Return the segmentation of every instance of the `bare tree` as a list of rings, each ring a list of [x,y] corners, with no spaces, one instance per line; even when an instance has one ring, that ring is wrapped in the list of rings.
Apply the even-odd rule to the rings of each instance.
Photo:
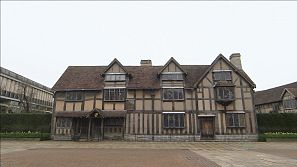
[[[31,112],[32,110],[32,103],[36,95],[37,94],[33,91],[32,87],[30,87],[26,84],[21,84],[23,85],[19,85],[20,102],[20,106],[23,108],[23,112]]]

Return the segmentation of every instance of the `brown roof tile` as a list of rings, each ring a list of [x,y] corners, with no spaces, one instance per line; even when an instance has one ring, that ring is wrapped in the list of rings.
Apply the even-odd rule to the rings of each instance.
[[[273,88],[261,91],[256,92],[255,95],[255,105],[265,104],[275,102],[281,101],[281,95],[283,92],[285,88],[297,88],[297,82],[293,82],[293,83],[288,84]]]
[[[296,99],[297,97],[297,88],[286,88],[293,96],[295,96]]]
[[[101,76],[106,68],[106,66],[69,66],[62,75],[53,87],[53,90],[57,91],[68,90],[78,90],[83,89],[87,90],[96,89],[103,89],[104,85],[104,78]],[[164,66],[125,66],[128,73],[132,76],[129,81],[127,87],[129,89],[156,89],[160,88],[160,82],[158,77],[158,73]],[[208,68],[208,65],[182,65],[182,69],[183,68],[187,74],[185,82],[186,82],[186,88],[191,88],[194,84]]]

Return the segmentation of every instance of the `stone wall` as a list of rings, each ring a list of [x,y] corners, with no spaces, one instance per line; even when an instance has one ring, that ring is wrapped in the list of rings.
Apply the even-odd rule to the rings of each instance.
[[[257,141],[258,137],[258,135],[215,135],[215,138],[212,140],[213,139],[205,140],[201,140],[200,135],[135,135],[125,134],[124,136],[124,140],[129,141],[150,141],[169,142],[174,142],[183,141],[188,142],[203,141]]]

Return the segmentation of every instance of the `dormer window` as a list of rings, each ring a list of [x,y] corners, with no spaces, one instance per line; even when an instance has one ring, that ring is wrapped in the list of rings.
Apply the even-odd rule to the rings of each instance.
[[[112,74],[105,74],[105,81],[125,81],[126,79],[126,74],[122,73],[114,73]]]
[[[180,73],[172,72],[170,73],[162,73],[162,78],[160,79],[165,80],[183,80],[183,73],[178,72]]]
[[[214,70],[213,73],[213,80],[216,81],[232,81],[232,72],[229,70]]]

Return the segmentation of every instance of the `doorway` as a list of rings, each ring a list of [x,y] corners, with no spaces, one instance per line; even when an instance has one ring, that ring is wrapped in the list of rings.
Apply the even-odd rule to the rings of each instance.
[[[209,117],[199,117],[200,123],[201,140],[202,139],[214,139],[214,129],[215,129],[214,125],[215,125],[214,123],[215,117],[211,116]]]
[[[109,118],[105,118],[104,121],[104,139],[115,140],[119,140],[123,139],[123,135],[124,119],[123,117],[113,117]]]

